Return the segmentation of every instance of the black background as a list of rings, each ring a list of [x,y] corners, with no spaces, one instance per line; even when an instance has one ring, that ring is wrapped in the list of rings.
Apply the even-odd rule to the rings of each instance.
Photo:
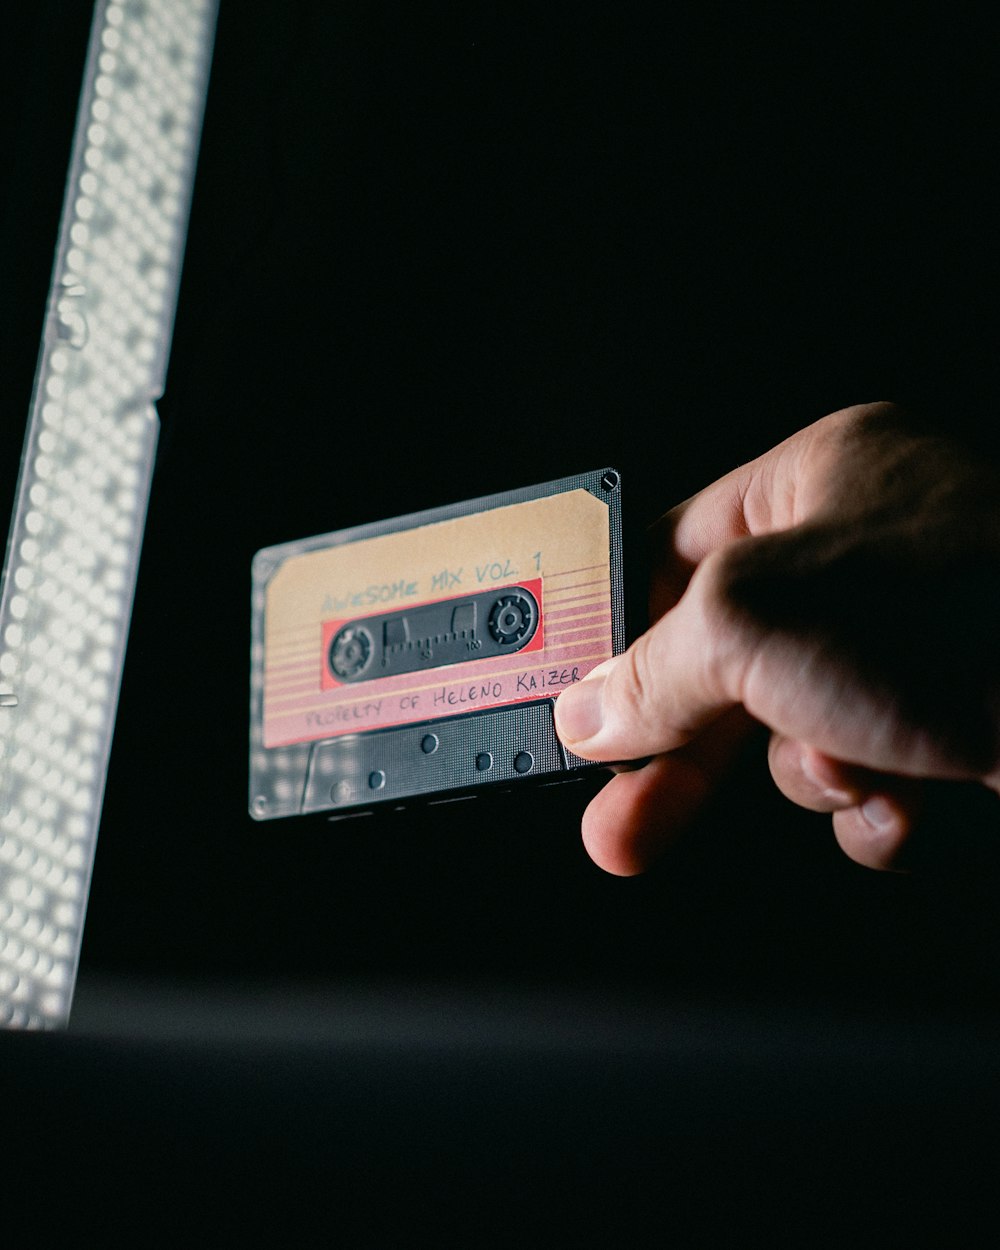
[[[1000,978],[997,805],[975,791],[935,790],[910,877],[874,875],[842,858],[824,818],[795,810],[772,791],[758,740],[685,842],[644,878],[618,881],[593,868],[579,844],[578,823],[591,783],[350,823],[250,821],[245,803],[250,556],[261,546],[614,463],[623,469],[626,507],[643,523],[748,457],[838,406],[889,397],[930,413],[992,453],[996,436],[995,76],[987,28],[960,16],[900,24],[885,15],[730,13],[724,7],[327,4],[310,0],[223,4],[168,381],[160,409],[163,427],[84,942],[78,1009],[91,1027],[106,1027],[101,989],[111,982],[181,987],[194,1020],[202,985],[350,987],[447,985],[460,1003],[497,990],[616,1002],[627,988],[660,1007],[696,996],[726,1014],[760,1003],[786,1025],[820,1004],[835,1017],[906,1018],[895,1037],[972,1016],[994,1018]],[[4,119],[2,479],[10,498],[42,321],[87,27],[86,6],[48,2],[17,10]]]

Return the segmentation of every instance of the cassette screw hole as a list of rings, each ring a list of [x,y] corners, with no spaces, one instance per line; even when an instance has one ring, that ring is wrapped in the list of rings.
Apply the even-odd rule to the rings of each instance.
[[[616,489],[619,484],[620,480],[619,474],[613,470],[607,470],[604,474],[601,480],[601,486],[607,491],[612,491]]]
[[[265,796],[259,795],[253,799],[252,808],[254,815],[260,818],[266,815],[268,808],[268,801]]]
[[[482,772],[487,771],[492,767],[493,761],[492,755],[488,752],[483,751],[477,754],[475,762],[477,770]]]
[[[534,762],[532,754],[526,751],[522,751],[517,754],[514,760],[514,768],[517,773],[522,774],[529,772],[533,766]]]
[[[438,749],[439,741],[436,735],[432,734],[426,734],[421,741],[421,749],[424,754],[432,754]]]
[[[334,785],[331,789],[331,800],[336,804],[346,803],[351,797],[351,786],[348,781],[342,780]]]
[[[386,778],[384,773],[380,770],[374,770],[369,774],[368,783],[370,789],[377,791],[384,787]]]

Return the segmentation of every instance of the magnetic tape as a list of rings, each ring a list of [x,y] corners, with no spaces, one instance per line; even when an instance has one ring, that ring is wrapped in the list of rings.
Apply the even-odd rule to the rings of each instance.
[[[422,796],[460,796],[492,783],[567,779],[590,765],[564,748],[555,734],[553,708],[559,693],[627,645],[620,474],[607,468],[520,490],[262,549],[253,560],[251,682],[250,812],[258,820],[309,812],[347,813]]]

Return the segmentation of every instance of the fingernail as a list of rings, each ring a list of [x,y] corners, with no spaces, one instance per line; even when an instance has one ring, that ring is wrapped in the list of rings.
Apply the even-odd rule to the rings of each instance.
[[[895,808],[885,799],[879,796],[874,796],[865,801],[861,808],[861,813],[869,825],[878,832],[883,833],[895,827],[897,820]]]
[[[848,790],[828,785],[828,779],[822,777],[816,767],[816,759],[813,753],[808,749],[803,751],[800,760],[800,768],[805,778],[818,789],[822,798],[839,805],[849,806],[852,802],[852,796]]]
[[[602,727],[602,698],[605,679],[603,675],[599,676],[590,675],[579,683],[563,691],[556,701],[555,711],[558,735],[564,740],[573,743],[583,742],[597,734]]]

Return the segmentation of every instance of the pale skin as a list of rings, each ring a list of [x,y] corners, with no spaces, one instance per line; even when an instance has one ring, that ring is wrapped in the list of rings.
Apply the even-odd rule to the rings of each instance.
[[[870,867],[897,868],[919,817],[923,780],[975,782],[1000,794],[1000,475],[945,439],[919,430],[892,404],[851,407],[823,418],[673,509],[654,527],[649,629],[626,653],[600,666],[556,701],[556,722],[561,739],[583,758],[610,762],[650,758],[640,769],[619,772],[591,803],[582,822],[585,845],[598,865],[621,876],[641,872],[688,823],[721,778],[746,728],[755,720],[770,729],[769,767],[779,790],[800,807],[832,814],[833,832],[847,856]]]

